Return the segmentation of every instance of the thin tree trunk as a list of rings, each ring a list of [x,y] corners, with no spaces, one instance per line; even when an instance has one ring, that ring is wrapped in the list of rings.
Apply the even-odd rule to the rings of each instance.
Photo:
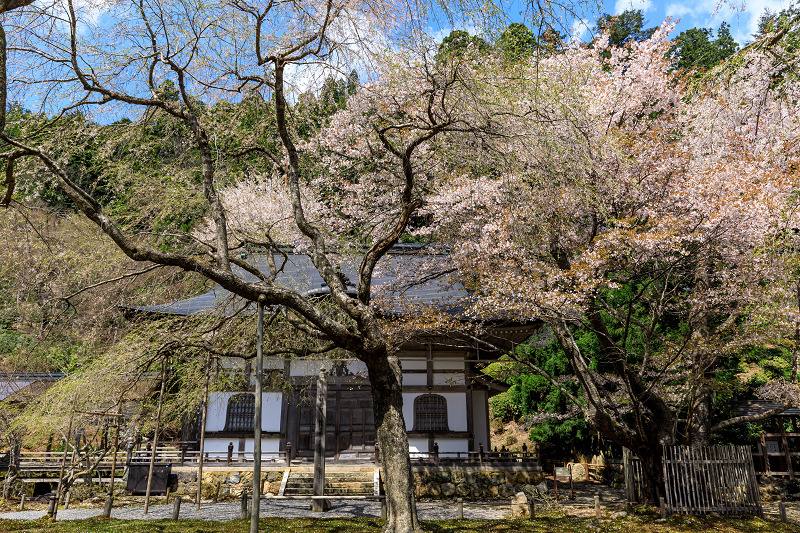
[[[402,374],[398,363],[395,358],[388,358],[385,354],[376,356],[366,361],[372,393],[378,443],[380,447],[383,470],[385,477],[387,512],[387,520],[382,530],[386,533],[411,533],[420,529],[413,510],[414,502],[407,433],[402,412]]]
[[[19,469],[21,448],[21,444],[18,438],[12,436],[12,442],[9,451],[9,464],[8,469],[3,486],[3,500],[7,500],[11,489],[13,485],[16,481],[19,475]]]
[[[73,418],[74,414],[71,414],[68,426],[68,432],[65,439],[65,444],[61,464],[60,466],[59,481],[56,494],[56,505],[54,506],[52,518],[55,519],[57,515],[58,504],[60,501],[62,494],[62,490],[64,483],[64,476],[66,461],[67,450],[69,446],[69,441],[71,437]]]
[[[158,442],[158,434],[160,427],[160,421],[163,404],[163,398],[165,390],[166,375],[167,369],[167,362],[166,357],[163,363],[161,382],[161,386],[157,410],[156,421],[153,438],[151,455],[150,460],[147,483],[145,502],[143,514],[148,514],[153,474]]]

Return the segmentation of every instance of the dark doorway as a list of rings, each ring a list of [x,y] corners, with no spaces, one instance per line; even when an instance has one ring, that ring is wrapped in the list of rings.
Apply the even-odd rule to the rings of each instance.
[[[368,386],[341,386],[331,385],[328,389],[326,425],[326,457],[339,459],[342,453],[361,451],[374,450],[376,435],[371,393]],[[316,395],[316,387],[307,392],[297,406],[289,412],[289,416],[297,416],[298,421],[296,442],[298,443],[297,455],[303,457],[313,457],[314,416],[314,399]]]

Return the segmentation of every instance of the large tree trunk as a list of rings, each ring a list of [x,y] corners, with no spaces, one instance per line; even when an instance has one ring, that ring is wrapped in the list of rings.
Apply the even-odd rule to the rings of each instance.
[[[704,379],[701,379],[693,392],[687,430],[688,444],[694,449],[710,446],[711,424],[714,391]]]
[[[659,503],[659,498],[665,496],[665,481],[663,471],[663,446],[658,445],[654,446],[641,446],[633,451],[639,458],[641,462],[643,482],[642,491],[643,503],[648,503],[654,505]]]
[[[369,358],[366,362],[371,386],[378,442],[381,454],[386,492],[387,519],[383,529],[384,533],[412,533],[419,529],[414,510],[414,497],[411,476],[408,441],[402,410],[402,374],[397,360],[383,354]]]

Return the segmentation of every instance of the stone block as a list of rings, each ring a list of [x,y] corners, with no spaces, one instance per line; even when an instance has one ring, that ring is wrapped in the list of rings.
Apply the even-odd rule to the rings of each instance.
[[[519,492],[511,499],[511,512],[512,518],[530,518],[531,514],[530,505],[526,496],[523,492]]]
[[[456,486],[451,483],[443,483],[441,486],[441,492],[442,496],[446,497],[450,497],[456,494]]]

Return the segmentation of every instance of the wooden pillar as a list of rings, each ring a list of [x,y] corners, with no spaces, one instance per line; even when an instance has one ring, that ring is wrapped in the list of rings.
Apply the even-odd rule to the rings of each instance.
[[[201,419],[200,440],[198,460],[197,485],[196,496],[196,509],[199,510],[201,502],[202,477],[203,473],[205,435],[207,418],[208,406],[209,385],[211,369],[210,362],[205,369],[206,374],[205,379],[201,412]]]
[[[313,496],[324,496],[325,468],[325,451],[327,407],[327,381],[324,369],[320,369],[317,383],[314,444],[314,463]],[[326,500],[314,499],[312,502],[312,511],[319,512],[326,510]]]
[[[254,460],[251,514],[250,533],[258,533],[258,529],[260,514],[261,464],[262,403],[263,391],[263,339],[264,317],[264,302],[258,301],[257,346],[255,376],[254,434]]]
[[[780,427],[781,439],[782,446],[787,464],[787,470],[789,473],[790,480],[795,478],[792,462],[791,453],[789,447],[785,429],[785,422],[782,416],[778,416],[776,419]]]
[[[119,429],[121,414],[121,410],[119,407],[115,423],[115,428],[113,440],[112,462],[110,476],[109,487],[106,506],[104,508],[103,516],[106,518],[110,518],[111,510],[113,506],[115,474],[117,454],[119,447]]]
[[[762,456],[764,459],[764,467],[766,476],[771,476],[771,469],[770,460],[767,449],[765,437],[763,431],[760,437],[760,443],[762,452]]]

